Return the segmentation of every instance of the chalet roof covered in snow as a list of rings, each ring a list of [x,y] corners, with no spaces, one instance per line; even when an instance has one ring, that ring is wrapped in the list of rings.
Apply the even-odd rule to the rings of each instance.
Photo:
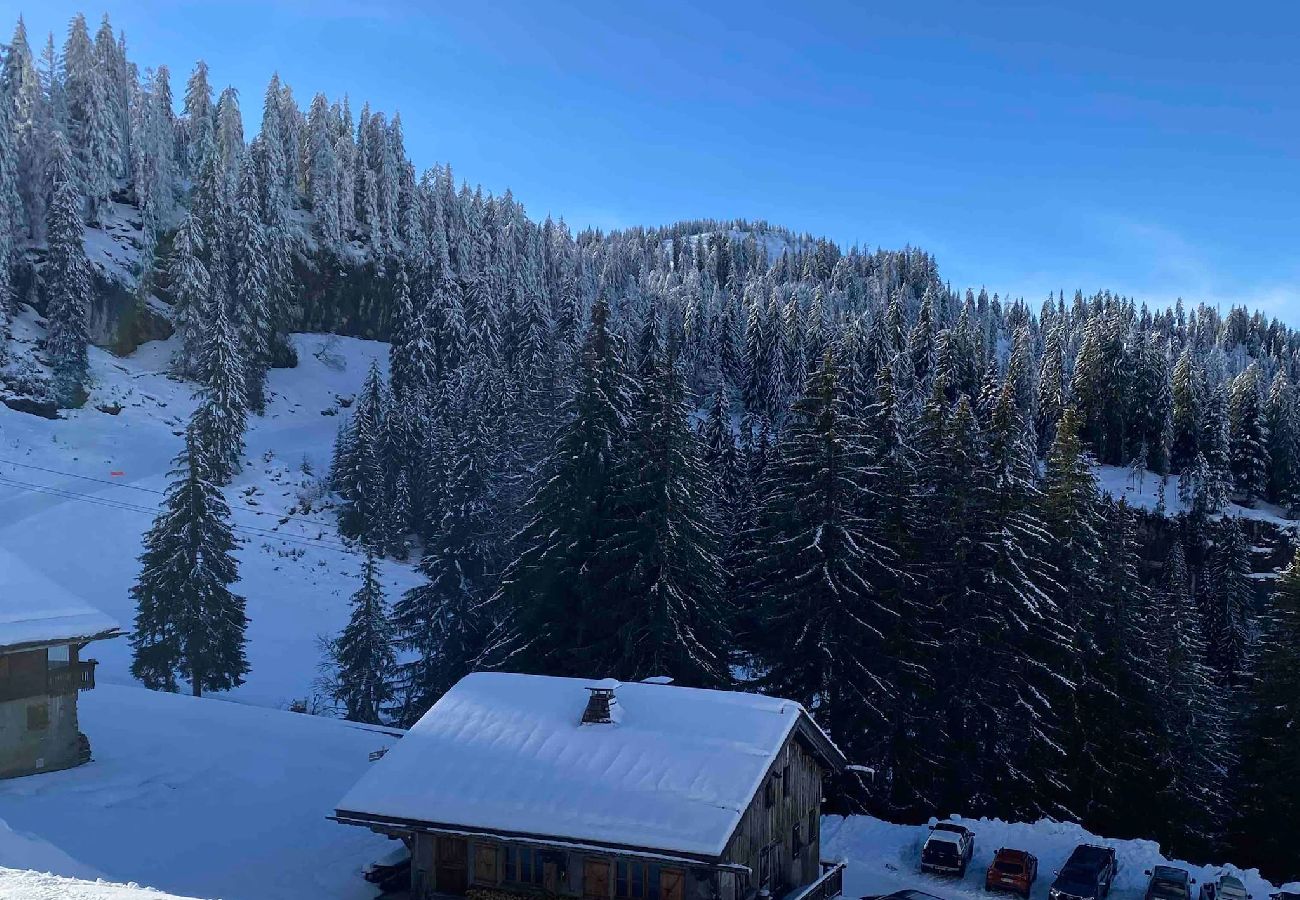
[[[475,673],[459,681],[338,804],[338,817],[344,821],[417,823],[469,831],[625,848],[711,859],[719,857],[787,738],[797,732],[832,769],[842,767],[845,759],[796,702],[753,694],[704,690],[649,683],[618,684],[612,724],[580,724],[591,687],[608,687],[610,682],[502,673]]]
[[[106,636],[119,630],[118,623],[37,571],[12,554],[0,550],[0,649],[57,642],[83,640]]]

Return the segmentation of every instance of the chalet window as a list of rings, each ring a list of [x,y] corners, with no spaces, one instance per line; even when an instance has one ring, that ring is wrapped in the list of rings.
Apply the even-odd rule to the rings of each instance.
[[[543,885],[545,873],[542,851],[530,848],[507,846],[504,880],[522,885],[537,886]]]
[[[766,781],[764,789],[764,803],[766,808],[770,808],[774,805],[775,797],[774,781],[775,775]]]
[[[763,847],[760,852],[759,861],[759,885],[760,889],[766,888],[770,886],[771,876],[770,847]]]
[[[634,861],[618,861],[615,865],[615,897],[621,900],[657,900],[659,889],[659,869],[657,865]]]
[[[30,731],[42,731],[47,729],[49,724],[49,713],[48,704],[43,703],[36,705],[29,705],[27,708],[27,729]]]
[[[781,775],[782,787],[782,793],[783,797],[789,797],[791,793],[791,768],[788,764],[783,767]]]
[[[51,668],[66,667],[70,662],[70,654],[68,645],[60,645],[60,646],[49,648],[48,653],[48,666]]]
[[[792,851],[792,858],[797,859],[801,855],[803,848],[802,830],[800,823],[795,823],[792,827],[791,845]]]

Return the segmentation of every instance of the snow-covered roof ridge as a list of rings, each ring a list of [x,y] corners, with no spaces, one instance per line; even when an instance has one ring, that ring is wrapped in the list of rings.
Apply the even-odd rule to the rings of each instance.
[[[797,702],[762,695],[644,683],[615,683],[620,716],[612,725],[594,728],[580,726],[590,687],[610,684],[596,680],[492,672],[471,674],[454,686],[338,803],[339,818],[415,822],[487,833],[559,839],[713,859],[721,856],[742,815],[758,791],[780,749],[796,728],[832,768],[843,766],[843,758]]]
[[[0,550],[0,650],[47,643],[83,641],[113,635],[121,629],[117,622],[82,599],[68,591],[14,555]]]

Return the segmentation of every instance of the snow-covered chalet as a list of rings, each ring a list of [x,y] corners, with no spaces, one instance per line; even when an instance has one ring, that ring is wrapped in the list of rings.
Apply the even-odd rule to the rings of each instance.
[[[461,680],[340,800],[333,819],[403,839],[411,850],[412,899],[465,895],[473,900],[502,900],[541,895],[601,900],[744,900],[761,897],[825,900],[841,893],[842,866],[820,860],[822,779],[845,768],[844,756],[798,703],[754,694],[685,688],[662,683],[624,683],[502,673],[475,673]]]
[[[77,703],[79,692],[94,688],[95,659],[82,659],[83,649],[91,642],[120,634],[118,623],[6,554],[0,554],[0,779],[68,768],[90,760],[90,741],[78,730]]]

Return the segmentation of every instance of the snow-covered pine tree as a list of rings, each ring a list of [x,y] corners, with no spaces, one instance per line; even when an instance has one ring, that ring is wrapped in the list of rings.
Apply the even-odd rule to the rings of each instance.
[[[360,587],[350,599],[351,610],[348,623],[337,637],[327,642],[327,681],[331,698],[343,706],[346,720],[371,724],[383,724],[385,709],[395,695],[397,660],[394,645],[395,635],[374,554],[368,551],[364,559]]]
[[[215,115],[216,120],[213,137],[218,169],[232,187],[238,183],[240,163],[246,152],[242,121],[237,92],[233,87],[226,87],[218,97]]]
[[[173,370],[180,375],[193,376],[198,374],[202,347],[210,318],[209,301],[212,291],[210,275],[203,261],[206,250],[202,229],[196,216],[190,213],[184,220],[174,236],[171,255],[168,264],[168,272],[174,303],[174,319],[179,341],[172,362]]]
[[[724,381],[713,394],[707,418],[700,425],[702,461],[712,481],[712,520],[719,532],[720,546],[724,554],[729,553],[733,543],[738,523],[738,505],[742,493],[744,477],[743,466],[732,421],[730,398]]]
[[[80,12],[72,20],[63,52],[63,84],[66,97],[70,147],[76,163],[77,182],[89,221],[98,222],[113,186],[118,150],[114,136],[118,128],[110,105],[106,75],[90,38],[85,18]]]
[[[78,407],[85,400],[89,371],[88,353],[89,335],[88,315],[91,298],[91,282],[89,266],[84,250],[80,211],[81,205],[70,150],[60,134],[55,136],[53,156],[53,193],[47,210],[45,228],[49,249],[42,274],[46,289],[47,305],[46,311],[47,327],[46,348],[53,372],[54,390],[60,406]]]
[[[1153,591],[1149,633],[1145,638],[1151,645],[1148,661],[1152,695],[1157,698],[1154,740],[1148,750],[1152,791],[1134,799],[1147,804],[1146,813],[1153,825],[1162,822],[1176,825],[1180,846],[1202,847],[1216,835],[1221,824],[1217,819],[1224,805],[1225,776],[1232,756],[1224,721],[1226,702],[1206,662],[1206,646],[1194,598],[1181,535],[1175,534],[1165,564],[1161,584]]]
[[[898,667],[890,650],[904,614],[887,588],[898,577],[896,553],[876,540],[877,524],[863,514],[871,506],[865,490],[871,476],[859,434],[846,413],[846,400],[833,354],[828,352],[792,410],[774,459],[768,467],[761,492],[764,497],[742,566],[742,593],[756,627],[747,627],[745,639],[759,666],[761,686],[779,695],[798,699],[815,713],[839,745],[855,750],[885,730],[898,700]]]
[[[1295,389],[1285,371],[1279,369],[1270,386],[1265,408],[1269,445],[1268,500],[1283,506],[1290,518],[1300,515],[1300,416]]]
[[[1181,353],[1173,370],[1171,383],[1173,424],[1172,428],[1171,465],[1175,471],[1183,471],[1202,449],[1201,440],[1202,422],[1205,411],[1206,398],[1203,377],[1194,359],[1192,349],[1189,345]]]
[[[246,366],[240,348],[239,339],[222,297],[216,296],[209,302],[213,315],[205,340],[199,375],[201,383],[198,394],[200,401],[194,420],[203,443],[210,476],[218,484],[226,484],[240,469],[247,421]]]
[[[314,97],[308,113],[307,138],[308,165],[306,169],[309,197],[313,214],[313,225],[317,237],[324,246],[333,249],[338,247],[342,236],[339,206],[339,174],[336,147],[338,137],[325,94],[318,93]]]
[[[627,377],[621,369],[622,343],[611,330],[609,306],[602,297],[593,305],[577,387],[562,413],[564,424],[557,434],[552,452],[535,477],[533,492],[524,508],[526,523],[515,539],[516,555],[504,572],[494,601],[496,621],[509,624],[509,633],[490,648],[489,663],[551,674],[579,676],[590,673],[592,647],[608,640],[616,628],[606,589],[612,573],[602,551],[613,530],[612,516],[614,473],[624,451],[630,399]]]
[[[339,530],[369,547],[383,549],[383,505],[385,497],[385,470],[382,450],[384,422],[388,414],[388,397],[377,365],[372,363],[356,403],[355,409],[333,465],[334,477],[332,487],[343,499],[339,513]]]
[[[20,15],[0,69],[3,94],[10,105],[12,137],[16,161],[15,178],[21,201],[20,216],[11,224],[22,227],[27,236],[37,240],[43,233],[45,215],[47,158],[50,150],[51,131],[47,126],[50,116],[48,101],[28,39],[24,21]]]
[[[1226,505],[1232,484],[1232,467],[1227,385],[1220,382],[1209,390],[1201,427],[1200,442],[1206,464],[1206,475],[1203,491],[1203,505],[1208,512],[1217,512]]]
[[[1252,363],[1232,381],[1229,396],[1229,422],[1231,469],[1235,491],[1239,495],[1244,506],[1253,507],[1255,500],[1263,496],[1267,490],[1269,469],[1269,448],[1267,427],[1263,405],[1261,377],[1258,363]]]
[[[186,172],[192,176],[197,176],[204,161],[212,151],[215,144],[215,107],[208,75],[209,70],[205,61],[199,60],[187,81],[184,99],[184,149],[182,160]]]
[[[1235,516],[1225,516],[1218,527],[1209,582],[1201,597],[1204,630],[1207,638],[1207,657],[1221,685],[1233,690],[1245,683],[1247,675],[1254,591],[1249,554],[1240,522]]]
[[[698,439],[690,425],[684,378],[676,361],[660,344],[655,313],[651,310],[642,332],[637,382],[633,396],[628,441],[615,472],[613,531],[600,551],[614,574],[606,593],[616,627],[608,658],[597,656],[603,673],[625,680],[637,680],[664,674],[689,685],[714,686],[730,682],[727,641],[720,593],[723,580],[717,533],[707,514],[713,505],[711,484],[701,461]]]
[[[1242,758],[1244,765],[1240,815],[1233,828],[1240,866],[1259,866],[1265,876],[1279,881],[1295,873],[1295,848],[1300,840],[1300,824],[1293,812],[1300,807],[1300,768],[1293,762],[1300,757],[1300,552],[1282,574],[1263,624],[1246,720]]]
[[[442,510],[432,527],[420,568],[427,582],[407,592],[396,606],[396,621],[403,647],[414,654],[414,659],[403,667],[403,721],[414,721],[459,679],[479,664],[491,626],[487,608],[502,561],[502,534],[492,500],[493,436],[488,426],[492,406],[497,400],[489,391],[486,362],[480,358],[458,374],[455,406],[456,422]]]
[[[239,165],[239,181],[235,199],[231,238],[233,273],[232,298],[237,316],[237,328],[240,341],[240,355],[245,367],[245,391],[248,408],[259,415],[265,410],[267,372],[271,363],[271,344],[274,328],[270,305],[265,232],[259,214],[259,187],[255,164],[251,158],[244,154]]]
[[[6,363],[11,320],[15,306],[14,287],[12,280],[16,244],[23,230],[23,208],[18,189],[20,166],[19,150],[15,132],[16,112],[12,86],[7,68],[0,71],[0,365]]]
[[[1047,330],[1044,348],[1041,359],[1036,394],[1036,417],[1035,421],[1039,455],[1045,455],[1054,440],[1056,425],[1066,406],[1065,379],[1066,324],[1063,317],[1055,319]]]
[[[395,402],[403,402],[408,398],[419,395],[427,396],[438,383],[433,367],[436,362],[436,349],[429,343],[422,313],[415,308],[406,265],[400,260],[394,273],[394,294],[389,356],[390,389]]]
[[[232,593],[229,586],[239,579],[229,509],[217,485],[198,421],[192,421],[186,431],[184,450],[178,455],[162,510],[144,539],[141,574],[130,592],[138,605],[131,642],[133,649],[132,674],[151,689],[176,691],[179,679],[188,680],[192,694],[228,690],[241,684],[249,668],[245,655],[245,599]]]

